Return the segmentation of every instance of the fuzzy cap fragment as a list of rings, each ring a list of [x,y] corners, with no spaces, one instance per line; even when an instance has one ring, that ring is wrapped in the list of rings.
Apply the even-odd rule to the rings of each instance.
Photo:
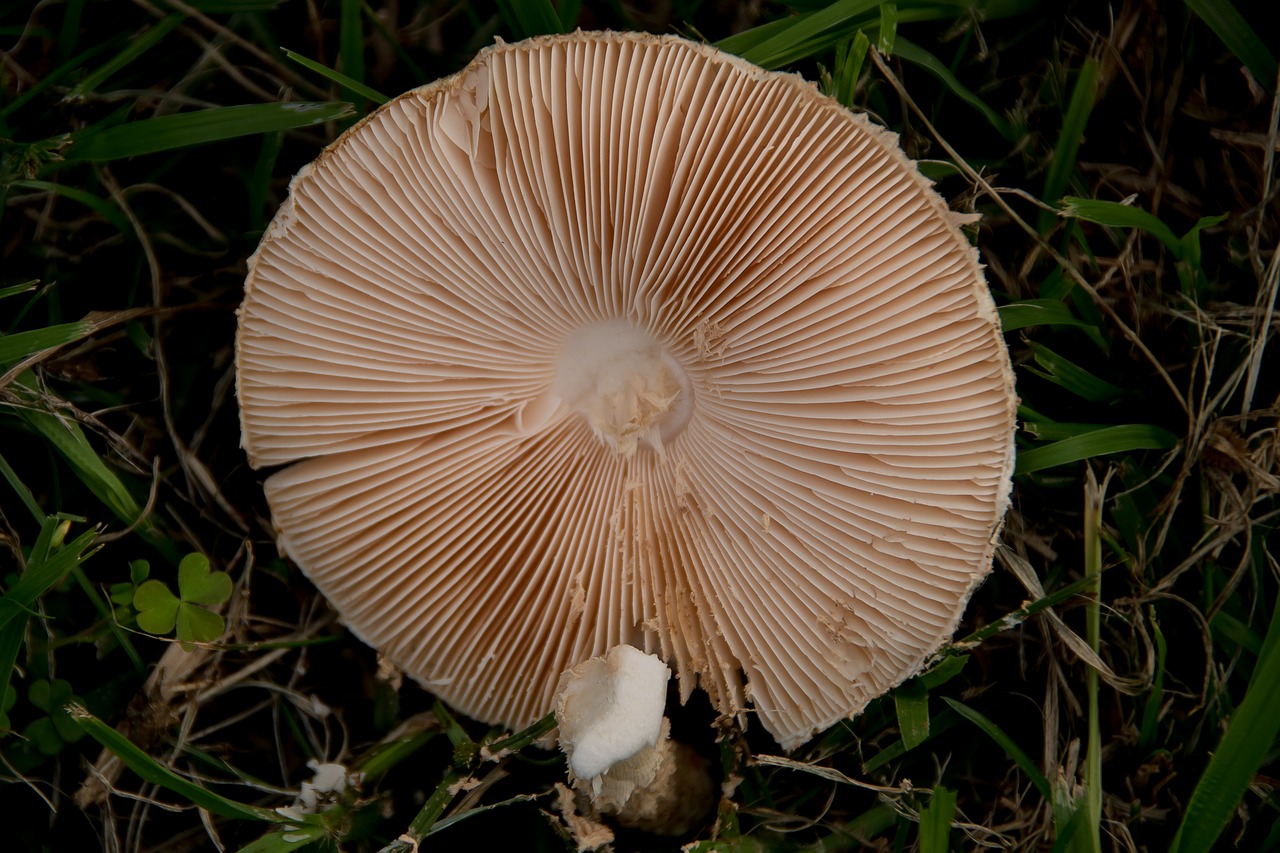
[[[556,706],[556,713],[561,747],[565,751],[572,774],[579,779],[592,780],[645,750],[653,750],[662,735],[663,715],[670,670],[660,659],[627,645],[618,645],[604,656],[590,659],[564,673]]]

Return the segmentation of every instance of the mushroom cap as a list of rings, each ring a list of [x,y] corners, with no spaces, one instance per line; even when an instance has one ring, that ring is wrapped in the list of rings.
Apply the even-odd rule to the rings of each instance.
[[[888,133],[826,98],[797,76],[767,72],[703,44],[643,34],[580,33],[491,46],[459,74],[397,97],[353,128],[299,173],[250,264],[236,347],[244,449],[255,467],[279,467],[264,484],[280,545],[333,603],[351,629],[456,709],[487,722],[521,727],[552,710],[559,673],[622,642],[658,654],[676,671],[683,699],[700,684],[723,714],[753,714],[789,749],[916,673],[953,633],[970,593],[987,574],[1009,495],[1016,400],[1009,360],[979,262],[953,215]]]

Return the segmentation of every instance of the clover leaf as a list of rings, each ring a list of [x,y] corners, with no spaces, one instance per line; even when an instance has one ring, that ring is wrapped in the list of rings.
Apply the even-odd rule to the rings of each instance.
[[[230,597],[232,589],[232,581],[226,572],[211,572],[209,560],[203,554],[193,553],[184,557],[179,566],[179,587],[181,600],[188,603],[215,606],[226,602]]]
[[[147,580],[137,588],[133,597],[133,606],[137,614],[137,624],[144,630],[153,634],[167,634],[173,631],[181,602],[162,580]]]
[[[168,585],[158,579],[147,580],[138,585],[132,600],[139,627],[150,633],[160,635],[176,631],[176,638],[189,650],[195,642],[215,642],[225,630],[225,621],[222,616],[206,608],[223,604],[231,595],[232,581],[226,572],[211,572],[208,558],[198,553],[192,553],[183,558],[178,569],[178,596],[174,595]]]
[[[28,692],[28,698],[33,705],[48,715],[31,723],[24,732],[27,738],[34,743],[39,751],[46,756],[57,755],[66,744],[75,743],[85,736],[85,731],[68,716],[64,709],[67,704],[80,700],[74,696],[70,683],[61,679],[50,681],[40,679],[33,682]]]

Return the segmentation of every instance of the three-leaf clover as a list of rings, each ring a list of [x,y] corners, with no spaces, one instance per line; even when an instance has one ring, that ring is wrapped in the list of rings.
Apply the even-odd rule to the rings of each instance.
[[[48,715],[34,721],[24,731],[25,736],[46,756],[57,755],[65,745],[80,740],[86,732],[66,714],[64,708],[68,704],[79,699],[74,696],[70,683],[61,679],[50,681],[40,678],[31,684],[27,695],[32,704]]]
[[[147,579],[150,571],[149,561],[143,560],[136,560],[129,563],[130,575],[130,581],[112,584],[109,589],[109,596],[111,601],[115,606],[115,616],[118,623],[127,626],[135,623],[135,613],[132,606],[137,587]]]
[[[229,599],[232,589],[231,579],[226,572],[211,572],[209,560],[200,553],[192,553],[183,558],[178,569],[178,597],[163,581],[152,579],[140,584],[132,597],[138,626],[149,633],[161,635],[176,631],[176,637],[189,651],[195,642],[215,642],[225,630],[225,619],[206,607],[220,605]]]

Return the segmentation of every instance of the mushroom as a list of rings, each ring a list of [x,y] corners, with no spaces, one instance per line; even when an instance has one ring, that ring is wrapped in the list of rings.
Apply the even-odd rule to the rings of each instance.
[[[300,172],[250,263],[236,346],[243,443],[253,467],[277,469],[264,482],[279,545],[329,598],[353,631],[453,707],[484,722],[521,727],[552,710],[560,673],[621,643],[657,654],[676,671],[682,702],[700,685],[723,715],[757,719],[788,750],[917,672],[953,633],[969,595],[987,574],[1009,495],[1016,396],[994,305],[959,221],[889,134],[792,75],[767,72],[703,44],[643,34],[579,33],[491,46],[460,73],[398,97],[355,126]]]

